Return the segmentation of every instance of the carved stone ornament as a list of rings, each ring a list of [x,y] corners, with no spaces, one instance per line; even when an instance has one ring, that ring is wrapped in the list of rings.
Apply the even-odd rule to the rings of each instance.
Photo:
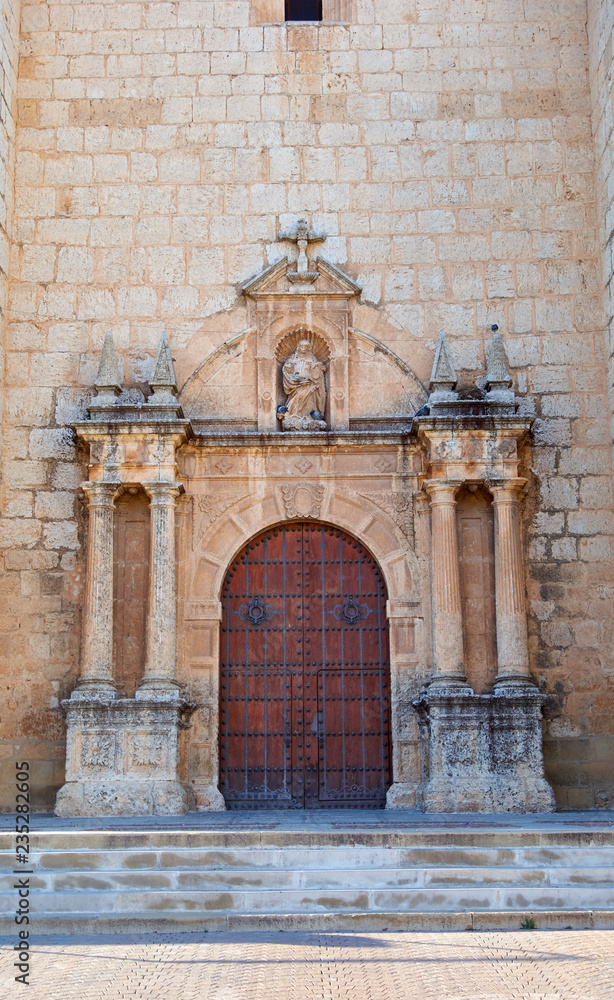
[[[285,431],[314,431],[325,430],[327,425],[323,415],[326,407],[326,364],[315,356],[309,340],[305,338],[299,341],[295,350],[285,362],[282,369],[283,386],[287,401],[278,410],[279,418]]]
[[[287,484],[282,487],[282,495],[287,519],[310,518],[319,518],[322,503],[324,496],[324,488],[321,484],[305,483]]]
[[[307,220],[300,219],[295,230],[291,232],[279,232],[277,239],[281,241],[288,241],[296,243],[299,251],[296,272],[287,272],[287,278],[291,283],[301,285],[311,285],[317,278],[319,274],[318,270],[310,271],[307,253],[309,245],[322,242],[327,238],[324,234],[309,230]]]
[[[414,528],[414,513],[412,496],[406,493],[396,492],[367,492],[360,495],[387,513],[409,541],[413,544]]]
[[[130,763],[132,767],[149,767],[159,764],[163,759],[165,755],[162,737],[156,734],[143,733],[135,736],[131,750],[131,758]]]
[[[110,769],[114,763],[115,737],[113,733],[104,732],[96,733],[90,733],[83,734],[83,741],[81,751],[81,762],[84,767],[90,767]]]
[[[192,535],[193,547],[198,542],[199,538],[210,525],[227,510],[236,503],[245,498],[246,494],[240,494],[236,493],[210,494],[194,497],[192,510],[193,514]]]

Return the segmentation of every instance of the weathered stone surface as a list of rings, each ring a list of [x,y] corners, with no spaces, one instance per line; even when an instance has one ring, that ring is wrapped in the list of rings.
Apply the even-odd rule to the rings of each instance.
[[[286,515],[282,488],[310,482],[293,506],[365,535],[384,565],[392,602],[420,597],[420,614],[391,634],[399,659],[397,769],[414,795],[421,758],[412,702],[434,668],[430,595],[433,535],[425,499],[414,500],[423,478],[459,480],[480,488],[486,479],[527,479],[518,514],[523,568],[506,581],[513,607],[498,616],[502,660],[529,674],[545,695],[546,768],[560,806],[575,808],[611,804],[614,788],[602,742],[611,736],[613,611],[611,422],[614,404],[612,353],[612,12],[606,0],[583,4],[487,5],[470,24],[462,6],[332,2],[324,14],[345,23],[286,26],[281,0],[215,2],[181,24],[140,2],[104,14],[86,4],[70,22],[50,4],[23,7],[9,2],[0,29],[3,59],[0,153],[0,385],[3,394],[0,664],[10,689],[0,728],[0,751],[12,760],[28,746],[42,766],[35,799],[48,805],[62,759],[58,704],[77,686],[82,625],[96,604],[86,594],[87,513],[81,502],[83,481],[182,483],[189,499],[177,503],[177,680],[208,705],[215,703],[217,642],[206,614],[200,636],[191,635],[185,608],[211,608],[225,567],[248,535]],[[299,432],[287,451],[240,434],[278,432],[277,406],[284,402],[277,349],[286,337],[319,336],[327,346],[327,426],[332,433],[376,432],[371,445],[320,440],[308,449]],[[459,408],[427,446],[425,422],[417,445],[376,435],[384,428],[407,434],[412,414],[424,407],[437,339],[443,326],[457,386]],[[203,806],[215,801],[215,715],[199,709],[188,743]],[[504,413],[524,419],[526,430],[458,433],[486,392]],[[93,423],[133,406],[126,435],[90,430],[75,449],[68,423],[83,420],[91,400]],[[173,371],[147,396],[163,327],[173,348]],[[491,327],[499,326],[517,399],[493,367]],[[101,343],[111,333],[118,363],[94,393]],[[205,462],[183,416],[196,434],[219,433]],[[13,808],[12,788],[3,780],[0,807]],[[518,602],[526,597],[530,616],[525,637]],[[317,260],[308,238],[327,235]],[[17,107],[17,48],[22,43]],[[286,277],[317,274],[312,283]],[[459,632],[448,638],[459,654]],[[528,423],[536,417],[529,450]]]
[[[178,698],[175,704],[121,699],[110,701],[100,698],[65,702],[68,738],[67,743],[66,782],[57,794],[55,812],[61,816],[139,815],[172,815],[186,813],[193,804],[193,798],[177,779],[179,730],[186,725],[186,703]]]

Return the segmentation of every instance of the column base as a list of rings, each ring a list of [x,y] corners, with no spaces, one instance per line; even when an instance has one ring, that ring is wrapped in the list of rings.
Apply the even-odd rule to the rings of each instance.
[[[137,690],[134,697],[138,701],[149,701],[177,703],[184,702],[184,698],[179,684],[172,680],[152,678],[144,681]]]
[[[457,780],[433,779],[427,784],[424,795],[424,811],[436,813],[486,813],[490,814],[509,813],[521,814],[550,813],[555,809],[552,789],[543,777],[506,779],[491,775],[473,775],[469,780],[461,781]]]
[[[386,799],[386,810],[392,810],[396,809],[403,810],[415,810],[423,808],[423,790],[420,783],[412,782],[396,782],[389,788]]]
[[[531,683],[511,689],[501,687],[492,695],[478,695],[464,691],[444,691],[429,687],[422,699],[414,703],[428,729],[430,771],[424,792],[424,809],[429,812],[526,813],[554,811],[554,795],[544,776],[541,724],[542,696]]]
[[[216,784],[208,785],[196,785],[192,786],[192,790],[195,796],[195,810],[198,812],[221,811],[226,811],[226,803],[223,796]]]
[[[59,791],[56,798],[55,815],[63,817],[71,817],[173,815],[182,815],[192,810],[192,797],[179,781],[163,781],[140,781],[120,779],[105,781],[77,781],[67,782]]]
[[[118,695],[117,689],[114,684],[108,681],[92,679],[79,682],[77,687],[73,691],[71,695],[71,701],[89,701],[93,700],[106,702],[116,699]]]
[[[538,691],[537,687],[531,676],[522,673],[516,674],[508,674],[497,677],[493,683],[493,694],[499,694],[508,692],[512,694],[518,691],[524,691],[529,690]]]
[[[428,692],[444,693],[449,691],[451,693],[466,693],[473,694],[473,690],[467,680],[466,676],[455,674],[438,674],[433,677],[428,686]]]
[[[188,726],[187,719],[191,708],[178,691],[175,701],[159,700],[150,692],[149,701],[108,697],[72,698],[61,703],[66,712],[67,734],[66,783],[57,794],[56,814],[61,816],[152,815],[184,814],[194,807],[194,794],[183,787],[178,778],[179,750],[179,732]]]

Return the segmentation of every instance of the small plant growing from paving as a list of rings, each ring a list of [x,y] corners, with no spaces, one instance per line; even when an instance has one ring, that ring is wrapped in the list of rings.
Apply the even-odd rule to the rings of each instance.
[[[533,917],[528,916],[521,922],[521,929],[528,930],[532,930],[536,929],[536,925],[535,921]]]

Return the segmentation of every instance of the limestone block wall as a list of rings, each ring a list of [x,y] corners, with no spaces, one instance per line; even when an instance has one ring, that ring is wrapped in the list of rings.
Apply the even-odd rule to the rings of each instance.
[[[5,358],[6,320],[8,289],[10,225],[12,219],[14,172],[17,86],[17,74],[19,35],[19,0],[2,0],[0,8],[0,414],[2,410],[3,377]],[[0,450],[2,445],[0,420]]]
[[[168,332],[180,382],[248,322],[239,284],[293,248],[275,238],[302,216],[329,236],[321,251],[364,287],[354,326],[382,341],[426,382],[439,329],[445,328],[461,381],[467,385],[484,373],[484,343],[494,322],[501,328],[523,408],[536,416],[525,524],[530,560],[527,578],[534,677],[548,694],[547,765],[560,805],[573,808],[612,804],[613,699],[606,681],[612,670],[612,485],[600,269],[600,253],[585,0],[355,0],[349,23],[302,26],[261,23],[267,5],[243,0],[135,3],[36,3],[22,6],[16,199],[5,389],[1,547],[4,617],[0,649],[7,702],[0,729],[0,755],[26,752],[33,761],[39,805],[49,807],[62,780],[63,728],[59,700],[70,693],[77,677],[84,542],[80,484],[86,476],[86,455],[77,452],[69,423],[85,412],[105,331],[113,331],[129,399],[141,399],[162,328]],[[369,385],[352,389],[355,410],[368,416]],[[1,806],[10,808],[12,790],[5,785]]]
[[[610,403],[610,413],[614,415],[614,219],[614,112],[613,97],[614,75],[614,7],[605,0],[589,0],[590,73],[597,170],[597,186],[600,228],[600,239],[603,255],[604,310],[606,326],[606,356],[608,360],[608,383]],[[613,415],[612,434],[614,441],[614,419]]]

